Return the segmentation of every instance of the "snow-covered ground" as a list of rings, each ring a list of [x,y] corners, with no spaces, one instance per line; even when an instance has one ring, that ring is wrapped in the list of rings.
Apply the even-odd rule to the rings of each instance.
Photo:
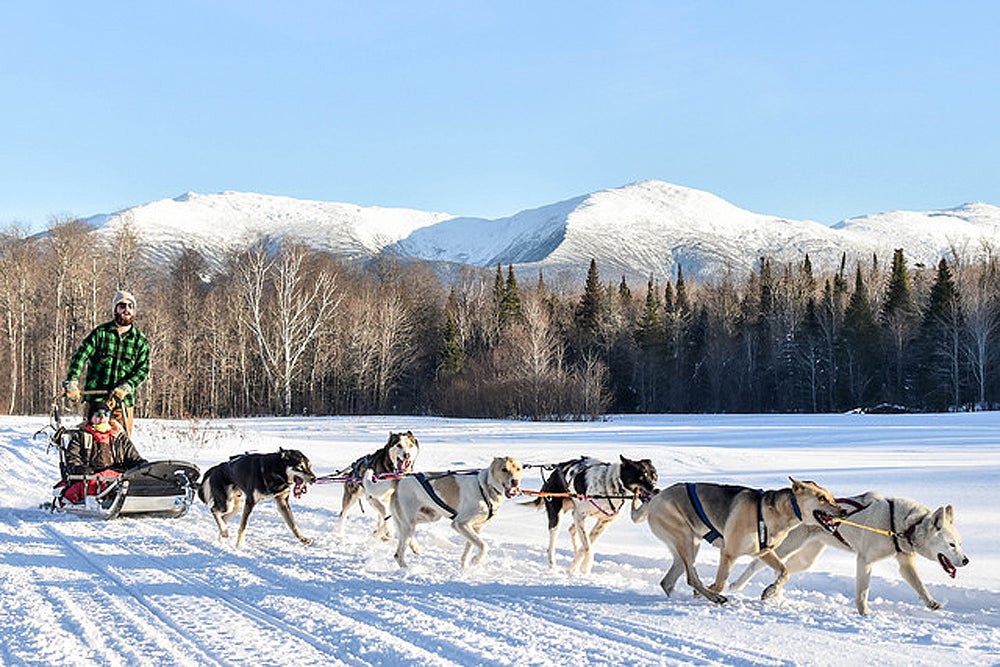
[[[828,549],[811,571],[793,577],[780,600],[758,599],[767,577],[762,574],[721,608],[693,596],[682,579],[671,599],[657,585],[669,562],[665,546],[624,513],[604,534],[591,575],[568,576],[569,538],[563,527],[559,540],[559,569],[549,569],[545,554],[547,537],[545,514],[508,501],[482,533],[492,548],[484,563],[463,573],[458,567],[462,543],[445,521],[418,528],[423,553],[400,572],[391,556],[394,545],[372,539],[373,512],[352,511],[343,537],[335,533],[342,491],[338,484],[315,485],[293,507],[300,526],[316,542],[307,548],[294,539],[269,501],[256,508],[243,549],[221,543],[206,507],[199,503],[180,519],[125,519],[107,522],[38,510],[57,475],[57,456],[32,434],[47,423],[46,417],[0,417],[0,461],[9,478],[0,498],[0,664],[124,665],[513,664],[521,665],[680,664],[777,665],[1000,665],[1000,412],[956,415],[689,416],[615,417],[599,423],[539,423],[379,417],[137,422],[135,441],[146,458],[186,459],[205,469],[234,453],[292,447],[308,454],[318,475],[329,474],[384,444],[390,431],[412,430],[422,445],[416,469],[439,470],[484,466],[494,455],[512,455],[530,464],[552,463],[586,454],[609,460],[621,455],[653,459],[663,487],[677,480],[716,481],[768,488],[787,486],[787,475],[816,480],[840,496],[872,489],[916,499],[931,508],[952,503],[970,564],[950,580],[936,563],[921,558],[918,569],[943,610],[928,611],[903,581],[891,559],[875,565],[869,617],[857,616],[853,605],[854,563],[848,553]],[[712,580],[718,552],[705,544],[698,559],[703,579]],[[538,469],[528,469],[523,487],[536,490],[541,484]]]

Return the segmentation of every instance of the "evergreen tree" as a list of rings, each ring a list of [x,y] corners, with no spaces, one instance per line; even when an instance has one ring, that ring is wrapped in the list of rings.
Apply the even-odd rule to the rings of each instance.
[[[959,293],[946,260],[942,258],[939,262],[935,279],[930,292],[928,304],[923,314],[917,343],[920,355],[920,371],[918,375],[918,387],[922,403],[925,407],[936,410],[949,408],[958,409],[962,403],[962,351],[963,317]]]
[[[502,306],[506,296],[506,284],[500,264],[496,264],[496,272],[494,280],[493,293],[493,302],[498,321],[502,312]]]
[[[887,285],[879,320],[885,352],[885,359],[883,379],[886,389],[886,398],[896,403],[904,403],[907,399],[907,373],[909,345],[915,333],[915,329],[919,313],[914,303],[910,283],[910,278],[902,248],[896,249],[893,256],[890,279]]]
[[[630,289],[627,284],[625,275],[622,276],[618,289],[618,294],[620,299],[625,303],[631,301],[631,293]]]
[[[460,372],[464,363],[464,354],[459,339],[459,330],[453,312],[449,311],[447,315],[443,348],[441,356],[440,369],[442,373],[454,375]]]
[[[691,305],[687,293],[686,285],[684,279],[682,266],[678,264],[678,269],[676,283],[676,302],[674,307],[677,312],[683,314],[687,314],[691,312]]]
[[[808,252],[804,259],[801,270],[803,282],[803,290],[808,299],[812,296],[816,289],[816,283],[810,258]]]
[[[635,338],[639,351],[636,374],[638,409],[643,412],[653,412],[661,409],[659,402],[660,391],[659,387],[662,368],[664,336],[662,308],[652,276],[648,281],[646,297],[635,332]]]
[[[775,319],[775,283],[770,259],[762,257],[759,284],[758,308],[751,331],[752,343],[756,356],[756,371],[752,379],[753,390],[751,395],[753,410],[759,412],[770,412],[776,409],[778,401],[778,361],[781,340],[776,340],[777,325]]]
[[[879,331],[859,264],[856,272],[855,287],[844,313],[844,322],[842,336],[842,358],[844,362],[841,367],[846,373],[847,400],[855,406],[867,405],[879,395],[876,381],[879,357]]]
[[[505,326],[520,319],[521,315],[521,301],[516,279],[512,265],[509,265],[507,278],[504,284],[503,293],[500,303],[500,318],[501,326]]]
[[[691,398],[689,389],[693,370],[690,364],[692,357],[690,353],[690,329],[692,318],[692,312],[683,275],[682,267],[678,264],[678,272],[672,299],[667,289],[668,300],[673,301],[665,311],[666,367],[667,409],[672,412],[688,411]]]
[[[642,349],[646,350],[662,343],[663,330],[661,308],[654,285],[653,278],[649,278],[647,292],[636,335],[637,342]]]
[[[586,280],[584,291],[576,310],[575,319],[579,342],[579,352],[584,353],[597,344],[600,334],[601,314],[603,298],[603,288],[600,281],[595,258],[591,259]]]
[[[664,311],[667,313],[672,313],[675,309],[675,303],[674,290],[672,284],[668,281],[664,289]]]

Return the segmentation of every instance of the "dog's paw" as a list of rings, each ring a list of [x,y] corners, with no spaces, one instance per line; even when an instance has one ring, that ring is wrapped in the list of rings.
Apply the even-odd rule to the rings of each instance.
[[[304,536],[299,538],[300,542],[304,545],[308,546],[312,544],[314,539],[310,538]]]
[[[926,602],[926,607],[931,610],[937,610],[941,609],[943,605],[939,602],[935,600],[931,599]]]

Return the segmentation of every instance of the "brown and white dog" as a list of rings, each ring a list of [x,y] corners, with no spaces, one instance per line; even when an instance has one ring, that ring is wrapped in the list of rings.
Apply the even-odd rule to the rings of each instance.
[[[387,443],[375,452],[363,456],[354,461],[349,467],[335,473],[336,476],[349,476],[344,485],[341,510],[338,525],[338,533],[343,534],[347,511],[366,495],[370,504],[377,514],[374,535],[383,540],[391,539],[391,532],[387,523],[388,505],[391,495],[395,489],[395,485],[382,485],[379,489],[379,495],[366,494],[363,480],[372,474],[379,476],[393,474],[406,474],[412,472],[414,463],[419,451],[419,443],[410,430],[404,433],[390,433]]]
[[[775,581],[764,590],[763,598],[769,598],[779,593],[790,574],[774,551],[793,528],[804,523],[832,529],[834,520],[845,513],[828,491],[813,482],[791,479],[792,488],[765,491],[746,487],[705,483],[677,483],[665,489],[643,505],[634,500],[631,515],[636,524],[647,520],[653,534],[666,543],[674,556],[671,566],[659,584],[669,597],[682,571],[686,573],[687,581],[697,593],[718,604],[724,604],[728,599],[720,594],[737,558],[743,555],[753,555],[772,567],[777,574]],[[721,550],[716,580],[711,586],[705,586],[698,576],[695,561],[702,538]]]
[[[479,534],[482,528],[493,516],[504,499],[517,495],[522,475],[522,465],[513,457],[496,457],[487,468],[464,472],[415,473],[391,483],[396,487],[391,499],[391,513],[397,527],[398,539],[395,558],[400,567],[406,567],[405,552],[408,547],[419,554],[413,542],[416,525],[423,523],[433,522],[445,517],[450,518],[452,527],[465,538],[466,544],[461,560],[462,568],[481,562],[488,548]],[[366,489],[384,484],[366,479]],[[377,488],[368,491],[377,493]]]
[[[619,462],[609,463],[587,456],[557,464],[542,486],[542,496],[529,504],[540,506],[543,502],[547,512],[549,533],[548,556],[550,566],[555,567],[555,544],[561,516],[564,512],[572,511],[572,523],[569,528],[574,556],[568,572],[580,571],[585,574],[590,571],[593,561],[593,545],[630,499],[634,497],[647,498],[653,494],[658,474],[650,459],[632,460],[620,455]],[[588,535],[585,522],[595,515],[596,522]]]
[[[316,476],[311,469],[309,459],[301,451],[280,449],[278,452],[265,454],[245,454],[236,456],[209,469],[204,475],[199,490],[199,496],[209,507],[218,526],[221,539],[228,539],[227,522],[243,507],[236,545],[242,546],[250,514],[259,501],[273,498],[280,514],[297,539],[304,544],[311,544],[312,540],[304,536],[295,522],[289,502],[289,495],[294,494],[297,498],[306,492],[308,484],[316,481]]]
[[[960,536],[954,525],[954,511],[951,504],[932,510],[911,499],[885,497],[873,490],[863,494],[836,500],[849,511],[845,518],[850,521],[838,524],[833,532],[817,527],[803,524],[793,529],[782,543],[775,548],[775,555],[783,560],[791,574],[809,569],[827,545],[856,553],[856,581],[855,602],[858,613],[864,615],[870,612],[868,597],[873,562],[895,556],[900,573],[929,609],[938,610],[942,605],[933,598],[922,581],[916,567],[917,554],[939,563],[946,574],[954,579],[958,568],[967,565],[969,560],[963,550]],[[755,559],[732,586],[731,590],[740,590],[763,565]]]

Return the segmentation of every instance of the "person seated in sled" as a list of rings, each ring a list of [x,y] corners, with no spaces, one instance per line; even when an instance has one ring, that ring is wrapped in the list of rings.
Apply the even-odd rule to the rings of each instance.
[[[82,502],[87,495],[95,495],[105,488],[111,479],[119,477],[127,470],[148,462],[141,456],[121,425],[112,419],[110,409],[103,402],[89,404],[87,423],[80,429],[72,433],[65,455],[65,475],[97,475],[106,479],[88,481],[85,489],[83,481],[75,481],[65,488],[62,497],[66,502],[77,504]]]

